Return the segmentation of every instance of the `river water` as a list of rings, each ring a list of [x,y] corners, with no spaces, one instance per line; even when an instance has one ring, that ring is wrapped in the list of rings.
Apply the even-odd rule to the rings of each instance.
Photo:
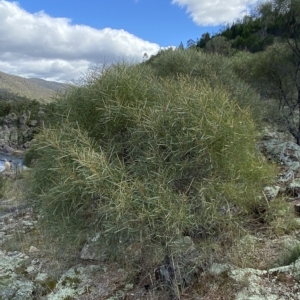
[[[5,169],[4,164],[4,160],[10,161],[10,160],[12,161],[11,166],[12,164],[12,169],[16,166],[20,167],[18,168],[22,167],[22,165],[23,159],[19,157],[11,155],[8,155],[0,154],[0,172],[1,172]]]

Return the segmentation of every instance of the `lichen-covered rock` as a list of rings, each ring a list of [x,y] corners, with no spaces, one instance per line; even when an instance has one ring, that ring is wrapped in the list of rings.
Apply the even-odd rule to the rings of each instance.
[[[7,126],[8,125],[3,125],[5,126],[0,126],[0,139],[1,139],[7,142],[8,141],[9,141],[10,136],[10,132]]]
[[[96,235],[91,238],[89,238],[83,247],[80,254],[80,258],[86,260],[93,260],[100,261],[105,259],[106,257],[99,249],[98,241],[100,237],[100,233],[97,233]]]
[[[275,162],[285,166],[294,171],[300,169],[300,146],[293,142],[289,141],[286,142],[281,140],[273,139],[269,139],[263,140],[259,143],[260,150],[264,153],[266,157]]]
[[[18,129],[15,127],[11,127],[10,130],[10,145],[14,147],[17,147],[18,145],[18,138],[19,140],[18,133]]]
[[[36,120],[31,120],[30,122],[30,126],[34,127],[38,125],[38,121]]]
[[[32,299],[34,288],[34,283],[26,278],[23,274],[18,274],[16,270],[24,263],[30,258],[26,254],[15,251],[13,252],[5,252],[0,250],[0,299],[4,300],[8,300],[12,299],[17,300],[28,300]]]
[[[284,141],[289,141],[294,142],[295,140],[293,136],[287,131],[283,130],[279,128],[275,128],[274,125],[272,126],[265,126],[262,130],[260,135],[260,139],[263,140],[267,140],[274,139]]]
[[[285,299],[300,299],[300,285],[299,281],[300,271],[300,258],[292,265],[269,269],[270,270],[259,270],[248,268],[238,268],[229,264],[213,264],[208,273],[213,276],[222,276],[231,281],[232,285],[238,288],[238,291],[234,300],[259,300],[272,299],[276,300]]]
[[[26,113],[25,112],[20,116],[19,121],[19,122],[21,126],[25,126],[27,123],[28,117]]]
[[[5,117],[3,121],[5,125],[10,125],[15,123],[18,119],[17,115],[15,113],[11,113],[9,114]]]
[[[268,186],[263,189],[263,192],[266,197],[268,201],[270,201],[275,198],[278,194],[280,190],[280,187],[278,186]]]
[[[0,152],[6,155],[12,155],[15,151],[14,149],[6,144],[2,147],[1,146]]]
[[[59,280],[53,292],[50,293],[47,297],[48,300],[63,300],[69,297],[73,297],[75,299],[80,299],[80,296],[89,295],[90,299],[105,299],[114,293],[123,286],[126,278],[127,274],[123,269],[111,270],[107,270],[106,268],[96,265],[89,265],[85,266],[79,265],[72,268],[63,274]]]
[[[288,185],[287,190],[289,193],[296,197],[299,197],[300,195],[300,178],[297,178],[295,179]]]
[[[37,118],[38,119],[30,119],[31,114],[29,110],[28,112],[23,112],[22,116],[18,116],[14,113],[11,113],[1,120],[0,133],[0,150],[4,147],[10,147],[14,149],[24,149],[23,145],[27,142],[33,139],[33,137],[37,130],[36,128],[38,125],[43,123],[41,119]],[[1,151],[5,154],[12,155],[5,152],[5,149]],[[42,114],[38,115],[42,118]]]

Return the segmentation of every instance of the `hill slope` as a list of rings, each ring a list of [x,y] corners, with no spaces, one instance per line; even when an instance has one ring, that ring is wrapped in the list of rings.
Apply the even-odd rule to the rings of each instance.
[[[18,76],[8,74],[0,71],[0,89],[8,90],[10,92],[33,99],[43,102],[49,102],[55,94],[58,91],[68,87],[68,84],[59,83],[57,82],[47,81],[42,79],[34,78],[29,79]]]
[[[58,82],[52,81],[48,81],[43,79],[37,78],[28,78],[28,80],[37,85],[44,88],[56,91],[59,91],[70,86],[69,84],[66,84]]]

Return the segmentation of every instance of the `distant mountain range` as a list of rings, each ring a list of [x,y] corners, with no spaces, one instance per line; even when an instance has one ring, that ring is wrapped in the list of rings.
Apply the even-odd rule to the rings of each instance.
[[[25,78],[18,76],[8,74],[0,71],[0,89],[6,90],[13,93],[43,102],[47,102],[51,101],[57,92],[66,89],[71,85],[52,81],[48,81],[38,78]]]

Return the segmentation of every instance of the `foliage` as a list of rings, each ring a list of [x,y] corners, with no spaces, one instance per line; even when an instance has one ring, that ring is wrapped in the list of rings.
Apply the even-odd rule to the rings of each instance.
[[[251,106],[253,116],[258,123],[261,118],[262,106],[261,99],[255,90],[238,76],[232,68],[231,62],[227,58],[222,55],[215,54],[215,55],[199,52],[193,49],[189,49],[184,51],[176,51],[169,49],[166,51],[162,51],[147,64],[154,68],[156,76],[169,77],[173,77],[182,74],[191,76],[201,80],[205,79],[212,88],[217,89],[221,86],[229,90],[231,99],[235,101],[242,107],[247,107]]]
[[[211,38],[209,33],[208,32],[203,34],[202,34],[201,38],[197,43],[197,47],[201,48],[205,48],[206,44],[210,39]]]
[[[5,181],[4,177],[0,175],[0,198],[2,198],[4,194],[5,190]]]
[[[296,262],[300,257],[300,244],[295,245],[297,246],[291,247],[286,247],[286,249],[284,249],[284,252],[280,258],[277,263],[281,266],[285,266],[290,265]]]
[[[267,74],[267,76],[263,75],[275,86],[275,96],[279,101],[283,112],[286,108],[287,113],[283,113],[283,119],[288,129],[295,139],[298,145],[300,145],[300,65],[300,48],[299,44],[300,40],[300,2],[297,0],[286,1],[280,0],[273,0],[258,6],[258,10],[261,15],[261,19],[266,27],[279,26],[282,44],[273,48],[273,52],[269,53],[274,57],[274,62],[272,63],[265,59],[271,66],[272,75]]]
[[[218,38],[220,42],[222,37],[224,47],[226,44],[226,50],[230,44],[231,52],[235,50],[245,50],[249,51],[253,53],[265,50],[267,46],[271,45],[274,41],[273,31],[268,32],[264,27],[259,18],[255,17],[246,16],[243,20],[240,20],[233,24],[226,27],[219,33],[211,37],[207,34],[202,36],[202,37],[197,44],[197,47],[205,49],[209,51],[210,47],[211,47],[210,43],[217,38]],[[228,50],[224,53],[228,55]],[[224,42],[228,42],[225,44]]]
[[[213,38],[206,43],[205,50],[209,53],[219,54],[226,55],[226,56],[231,54],[232,53],[231,49],[231,45],[230,42],[227,41],[225,37],[221,36],[217,36]]]
[[[256,7],[256,11],[262,24],[268,31],[274,35],[279,37],[285,40],[292,40],[294,41],[300,37],[300,18],[299,20],[300,12],[300,4],[298,0],[284,1],[286,0],[271,0],[266,2],[261,3]],[[297,48],[299,46],[295,45]]]
[[[260,52],[265,50],[279,40],[283,40],[287,41],[292,49],[300,55],[299,43],[294,42],[299,39],[300,35],[300,5],[298,0],[284,1],[286,0],[271,0],[269,1],[263,1],[254,7],[252,15],[246,16],[242,19],[237,21],[231,25],[229,24],[218,33],[212,36],[208,33],[203,34],[201,38],[198,41],[196,47],[207,50],[207,51],[211,52],[211,44],[215,38],[223,38],[223,44],[225,40],[230,44],[233,52],[233,49],[241,51],[248,51],[252,53]]]
[[[41,105],[41,103],[36,100],[30,99],[24,96],[21,96],[4,89],[0,89],[0,117],[4,117],[11,113],[16,113],[17,115],[21,115],[25,110],[26,112],[30,111],[33,118],[36,118],[38,114],[38,111]]]
[[[278,40],[280,42],[271,46],[265,51],[256,55],[239,55],[233,61],[233,65],[237,72],[245,78],[249,84],[257,88],[264,97],[276,99],[278,103],[279,110],[277,115],[280,122],[288,129],[300,146],[300,119],[299,115],[300,107],[300,50],[299,46],[300,18],[300,5],[299,1],[288,1],[275,0],[269,2],[260,4],[257,9],[261,23],[265,26],[266,30],[270,29],[272,31],[279,26],[280,30]],[[243,63],[240,61],[242,57]]]
[[[34,146],[39,155],[35,162],[32,177],[29,181],[29,199],[40,213],[49,231],[79,237],[89,232],[100,232],[99,242],[109,256],[116,255],[116,250],[121,252],[129,245],[140,241],[144,247],[154,244],[165,245],[183,235],[216,235],[242,223],[246,214],[250,213],[260,201],[259,195],[262,188],[274,175],[273,169],[256,153],[255,142],[257,133],[249,108],[237,106],[238,92],[232,87],[227,88],[216,77],[217,64],[212,68],[212,59],[201,70],[200,66],[208,56],[198,52],[198,62],[194,65],[195,53],[179,50],[164,52],[149,64],[131,65],[117,64],[99,71],[102,76],[90,76],[84,85],[71,89],[56,102],[57,110],[62,114],[55,117],[51,128],[46,128],[37,136]],[[171,68],[167,61],[172,61],[179,72]]]

